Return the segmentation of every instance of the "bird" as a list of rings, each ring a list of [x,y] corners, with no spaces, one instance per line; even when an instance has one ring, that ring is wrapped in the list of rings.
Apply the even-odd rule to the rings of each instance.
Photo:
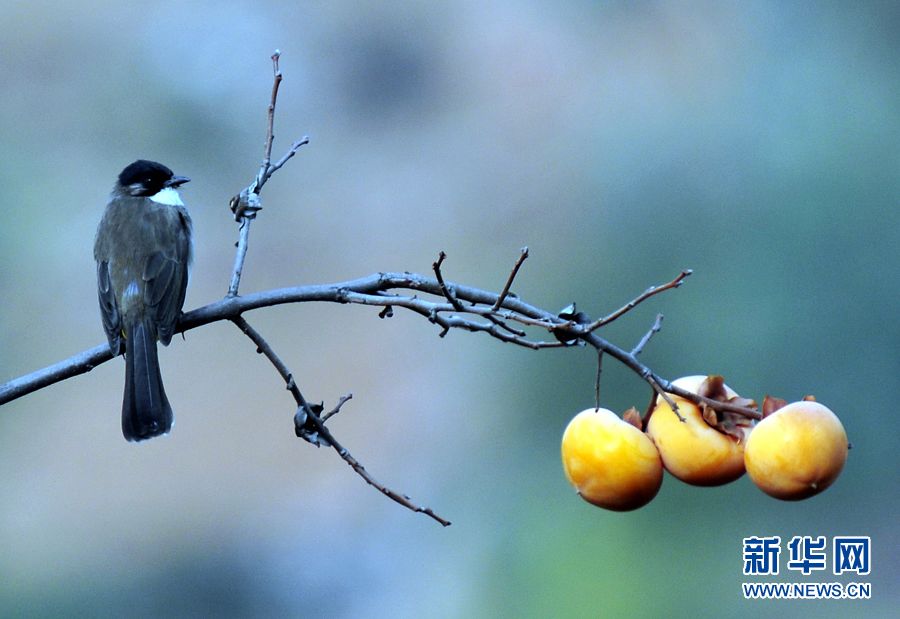
[[[169,345],[182,314],[192,257],[192,221],[177,189],[190,178],[175,175],[167,166],[141,158],[125,167],[117,178],[96,233],[93,252],[96,263],[98,297],[102,321],[112,355],[125,355],[125,381],[122,411],[122,432],[127,441],[140,441],[168,433],[173,425],[173,413],[164,389],[158,361],[157,342]]]

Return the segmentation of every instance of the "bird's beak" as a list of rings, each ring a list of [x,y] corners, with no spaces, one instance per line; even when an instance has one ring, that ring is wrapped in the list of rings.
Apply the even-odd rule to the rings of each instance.
[[[165,187],[170,187],[175,188],[181,185],[190,181],[190,178],[182,176],[174,176],[165,183]]]

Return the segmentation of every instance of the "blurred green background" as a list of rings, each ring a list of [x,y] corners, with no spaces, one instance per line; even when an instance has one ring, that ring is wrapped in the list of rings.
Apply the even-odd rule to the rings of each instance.
[[[442,339],[427,321],[404,312],[384,321],[370,308],[306,304],[256,311],[247,317],[283,355],[309,398],[331,402],[348,391],[355,395],[331,427],[375,476],[454,521],[447,529],[395,505],[368,487],[331,451],[313,448],[293,437],[291,400],[276,375],[232,324],[219,323],[189,333],[161,352],[163,374],[177,420],[172,435],[135,446],[121,439],[119,417],[124,366],[119,360],[1,407],[0,412],[0,616],[652,617],[721,616],[885,617],[899,606],[897,402],[899,384],[900,94],[897,3],[625,2],[346,3],[342,2],[6,2],[0,3],[0,181],[7,196],[0,236],[0,382],[104,342],[94,290],[93,234],[115,177],[134,158],[158,159],[194,181],[182,191],[196,224],[196,258],[185,309],[215,301],[227,290],[236,234],[227,199],[251,180],[261,157],[274,48],[283,52],[275,154],[306,133],[313,141],[266,186],[241,290],[338,281],[384,270],[428,271],[439,250],[447,252],[447,278],[499,290],[523,244],[532,250],[514,289],[529,302],[554,310],[574,301],[591,315],[601,315],[686,267],[696,271],[683,288],[650,301],[604,334],[630,348],[662,311],[666,322],[642,358],[665,377],[716,372],[747,397],[816,395],[841,417],[855,448],[835,486],[807,502],[781,503],[762,494],[745,478],[725,487],[699,490],[668,477],[654,503],[630,515],[605,512],[580,501],[564,479],[559,460],[560,433],[574,413],[593,404],[594,356],[587,350],[528,352],[476,334],[455,332]],[[782,574],[771,581],[872,582],[871,601],[744,601],[741,575],[743,536],[871,535],[874,566],[869,577]],[[602,402],[617,411],[649,400],[647,386],[609,360],[604,367]]]

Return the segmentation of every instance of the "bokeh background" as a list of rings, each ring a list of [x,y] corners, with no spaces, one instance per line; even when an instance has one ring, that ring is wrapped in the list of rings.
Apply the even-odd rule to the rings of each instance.
[[[232,324],[220,323],[192,331],[161,351],[164,379],[177,416],[172,435],[134,446],[122,440],[119,423],[123,364],[118,360],[0,408],[0,616],[618,617],[753,616],[885,617],[899,606],[897,392],[899,387],[900,85],[897,66],[900,11],[894,2],[412,2],[396,4],[329,2],[0,2],[0,180],[5,198],[0,238],[0,381],[13,378],[102,343],[91,250],[96,225],[117,172],[135,158],[158,159],[193,180],[183,191],[196,225],[196,259],[185,309],[215,301],[227,290],[236,232],[227,199],[252,179],[261,157],[274,48],[282,49],[283,82],[276,126],[276,157],[303,134],[313,141],[266,186],[243,280],[243,291],[349,279],[382,270],[428,271],[439,250],[447,252],[447,278],[499,290],[522,245],[532,251],[513,290],[534,304],[556,310],[572,302],[597,316],[688,267],[696,271],[683,288],[652,300],[604,333],[616,343],[632,346],[661,311],[666,322],[642,358],[666,377],[715,372],[748,397],[816,395],[840,415],[855,447],[837,485],[810,501],[783,504],[762,494],[745,478],[725,487],[699,490],[668,477],[654,503],[632,514],[607,513],[581,501],[564,480],[558,454],[561,432],[573,414],[593,404],[594,356],[586,349],[532,352],[459,331],[441,339],[426,320],[400,312],[384,321],[370,308],[306,304],[263,310],[247,315],[289,363],[311,400],[355,394],[331,427],[375,476],[454,521],[448,529],[399,507],[365,485],[332,451],[312,448],[293,436],[291,400],[273,371]],[[745,602],[740,591],[743,536],[870,534],[874,563],[869,577],[783,575],[769,580],[871,582],[871,601]],[[604,367],[602,403],[618,411],[648,401],[648,387],[609,360]]]

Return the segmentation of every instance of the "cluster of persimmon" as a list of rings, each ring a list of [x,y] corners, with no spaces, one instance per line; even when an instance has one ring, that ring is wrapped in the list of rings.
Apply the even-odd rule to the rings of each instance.
[[[583,499],[597,506],[616,511],[627,511],[642,507],[655,497],[661,487],[664,469],[683,482],[699,486],[718,486],[735,480],[747,472],[754,483],[767,494],[782,500],[801,500],[822,492],[832,484],[841,472],[848,454],[849,445],[844,428],[835,414],[810,396],[789,404],[783,400],[766,396],[759,422],[739,412],[721,411],[671,394],[676,410],[663,398],[656,397],[644,419],[633,407],[621,417],[606,408],[588,409],[576,415],[567,426],[562,439],[562,458],[565,474]],[[756,411],[756,402],[741,397],[725,384],[722,376],[689,376],[674,380],[672,385],[707,398]]]

